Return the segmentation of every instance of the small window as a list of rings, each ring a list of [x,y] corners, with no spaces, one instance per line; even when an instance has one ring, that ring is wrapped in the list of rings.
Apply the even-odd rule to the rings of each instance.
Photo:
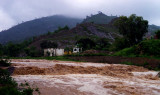
[[[74,49],[74,51],[77,51],[77,49]]]

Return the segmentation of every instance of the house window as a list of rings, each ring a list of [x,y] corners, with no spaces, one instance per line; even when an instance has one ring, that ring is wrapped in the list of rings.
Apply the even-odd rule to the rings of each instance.
[[[50,56],[50,52],[48,50],[47,52],[47,56]]]
[[[77,49],[74,49],[74,51],[77,51]]]

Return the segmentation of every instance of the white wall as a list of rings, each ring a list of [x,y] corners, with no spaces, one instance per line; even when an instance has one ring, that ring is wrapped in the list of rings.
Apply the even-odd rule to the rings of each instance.
[[[50,54],[49,56],[60,56],[64,55],[64,49],[59,49],[47,48],[49,49],[44,49],[44,56],[48,56],[47,52],[51,53]]]
[[[56,56],[60,56],[64,55],[64,49],[56,49]]]

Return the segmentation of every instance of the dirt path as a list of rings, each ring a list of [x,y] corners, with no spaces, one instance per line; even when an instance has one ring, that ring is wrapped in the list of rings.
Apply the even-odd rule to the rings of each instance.
[[[20,83],[24,83],[26,81],[33,87],[38,87],[41,93],[41,95],[121,95],[119,94],[128,95],[159,95],[160,91],[160,81],[158,77],[156,77],[156,76],[158,72],[152,71],[150,71],[146,69],[141,67],[124,65],[116,64],[111,64],[93,63],[71,62],[60,61],[36,60],[31,60],[28,59],[24,60],[12,60],[12,64],[15,68],[14,72],[12,77],[20,84]]]

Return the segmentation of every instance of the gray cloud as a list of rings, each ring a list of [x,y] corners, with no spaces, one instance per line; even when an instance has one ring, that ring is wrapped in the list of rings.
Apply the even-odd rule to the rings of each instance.
[[[6,29],[18,23],[20,23],[23,21],[27,21],[36,18],[47,16],[51,15],[60,14],[72,17],[83,18],[85,18],[86,15],[94,14],[98,12],[99,11],[101,11],[108,15],[124,15],[128,16],[133,13],[137,14],[138,16],[142,16],[145,18],[143,19],[149,20],[150,24],[153,24],[160,25],[160,8],[159,3],[160,5],[160,0],[0,0],[0,30]]]

